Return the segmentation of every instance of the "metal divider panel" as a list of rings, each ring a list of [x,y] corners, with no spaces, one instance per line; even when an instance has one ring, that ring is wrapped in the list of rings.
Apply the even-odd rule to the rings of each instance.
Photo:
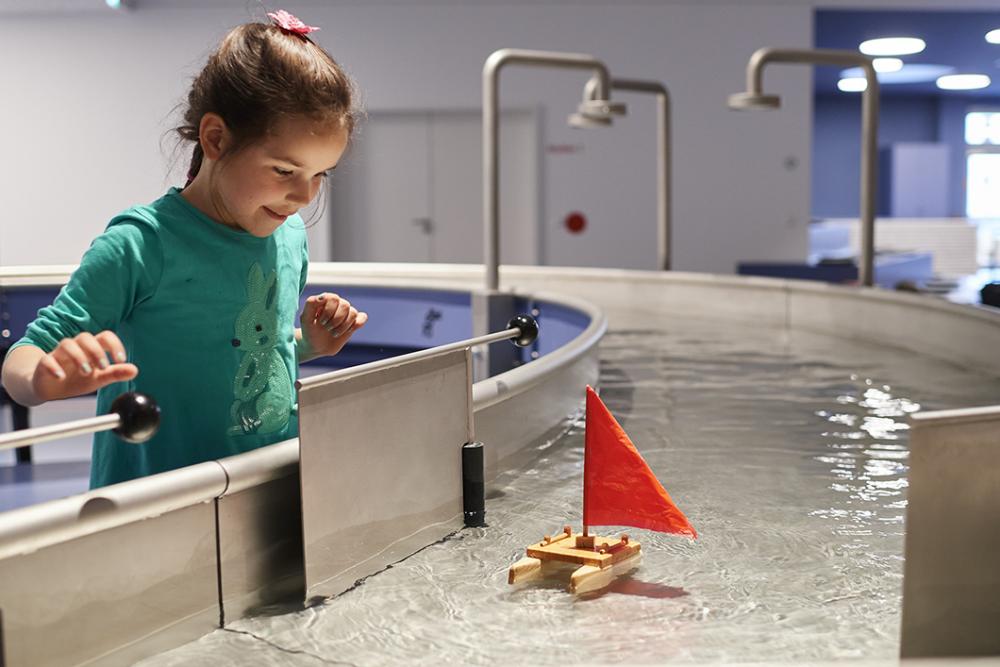
[[[211,461],[97,489],[86,493],[0,513],[0,606],[3,610],[5,659],[12,665],[130,664],[141,658],[202,636],[217,627],[219,616],[215,498],[226,490],[226,473],[217,462]]]
[[[229,480],[226,492],[216,500],[219,538],[221,608],[225,624],[248,615],[254,615],[261,609],[273,604],[302,599],[305,593],[301,527],[301,509],[298,455],[299,447],[297,440],[290,440],[218,460]]]
[[[372,574],[462,527],[462,494],[461,445],[473,439],[470,352],[465,348],[394,365],[380,364],[378,368],[365,372],[338,371],[327,380],[312,378],[299,389],[300,468],[305,571],[307,600],[332,596],[347,590],[359,579]]]
[[[212,502],[202,502],[144,520],[137,521],[0,560],[0,603],[3,607],[6,659],[10,665],[126,664],[195,639],[219,627],[214,506]]]
[[[1000,547],[1000,406],[917,413],[911,416],[910,465],[906,525],[901,638],[901,657],[906,658],[1000,655],[1000,568],[996,565]]]

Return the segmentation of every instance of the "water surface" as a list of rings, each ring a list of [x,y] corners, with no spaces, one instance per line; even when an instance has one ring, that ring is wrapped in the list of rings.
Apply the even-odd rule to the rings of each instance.
[[[516,587],[506,585],[507,569],[530,543],[570,522],[579,530],[583,452],[583,421],[576,416],[560,439],[538,445],[529,464],[500,477],[488,503],[488,528],[464,530],[415,554],[320,607],[237,621],[197,641],[140,663],[146,667],[174,665],[370,665],[648,663],[677,662],[792,662],[858,659],[892,661],[898,654],[907,464],[907,416],[915,411],[989,404],[1000,398],[1000,383],[992,377],[899,350],[824,337],[703,322],[662,320],[647,329],[611,332],[602,343],[601,396],[631,436],[648,463],[700,534],[697,540],[628,528],[607,528],[605,535],[626,531],[643,543],[643,565],[602,592],[581,599],[566,593],[564,577]]]

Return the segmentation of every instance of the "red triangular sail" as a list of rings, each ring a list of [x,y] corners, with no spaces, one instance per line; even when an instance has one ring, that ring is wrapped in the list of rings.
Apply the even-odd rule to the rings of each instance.
[[[653,474],[625,432],[593,389],[587,386],[583,526],[622,525],[696,537],[696,531]]]

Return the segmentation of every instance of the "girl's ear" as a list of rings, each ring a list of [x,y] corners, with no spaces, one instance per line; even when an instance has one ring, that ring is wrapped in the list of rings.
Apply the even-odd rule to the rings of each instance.
[[[228,129],[223,119],[216,113],[207,113],[202,116],[199,128],[199,140],[205,157],[216,162],[224,154],[230,143],[230,137]]]

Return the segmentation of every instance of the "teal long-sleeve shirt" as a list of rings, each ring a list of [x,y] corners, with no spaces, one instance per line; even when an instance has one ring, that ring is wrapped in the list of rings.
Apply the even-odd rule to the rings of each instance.
[[[160,431],[144,444],[127,444],[108,431],[95,433],[90,484],[94,488],[243,452],[297,436],[294,381],[297,377],[295,318],[309,265],[305,228],[299,215],[292,216],[269,237],[259,238],[217,223],[196,209],[173,187],[165,196],[148,205],[134,207],[113,218],[102,235],[96,238],[51,306],[43,308],[14,347],[30,344],[50,353],[62,339],[87,332],[114,331],[124,343],[129,361],[139,366],[139,375],[130,382],[112,384],[98,391],[98,414],[108,413],[112,400],[125,390],[150,394],[162,408]]]

